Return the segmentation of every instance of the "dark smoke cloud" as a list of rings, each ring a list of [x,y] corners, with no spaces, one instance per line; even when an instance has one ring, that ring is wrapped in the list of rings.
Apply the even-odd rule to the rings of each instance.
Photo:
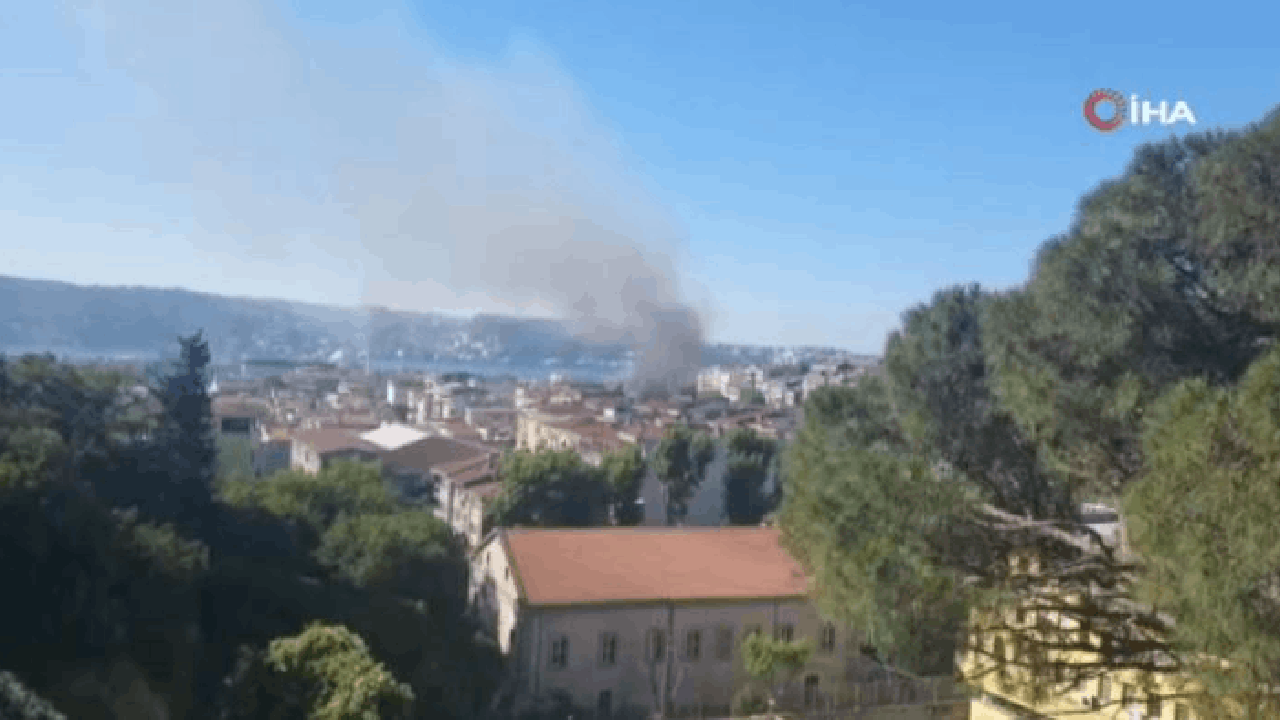
[[[101,0],[78,5],[73,20],[84,42],[86,74],[125,71],[156,110],[147,120],[154,143],[141,173],[192,193],[193,242],[258,258],[295,260],[301,274],[312,257],[341,258],[362,280],[361,299],[368,304],[415,310],[468,307],[561,316],[584,340],[632,344],[638,351],[637,384],[674,387],[689,381],[697,366],[704,328],[700,313],[687,304],[675,263],[684,246],[679,226],[627,168],[623,154],[564,74],[538,48],[516,44],[505,61],[494,67],[457,64],[411,35],[413,22],[393,13],[349,31],[301,29],[256,0],[225,0],[219,3],[155,3],[138,0]]]

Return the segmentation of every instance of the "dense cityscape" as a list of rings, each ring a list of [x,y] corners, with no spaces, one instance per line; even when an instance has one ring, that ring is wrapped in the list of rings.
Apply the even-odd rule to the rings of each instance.
[[[0,720],[1280,720],[1280,113],[1274,37],[1280,5],[1164,12],[1122,3],[526,3],[91,0],[9,4],[0,22],[0,466]]]

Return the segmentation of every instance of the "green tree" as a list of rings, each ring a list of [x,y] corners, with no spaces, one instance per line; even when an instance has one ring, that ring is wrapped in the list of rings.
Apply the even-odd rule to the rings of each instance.
[[[252,442],[246,438],[222,436],[218,438],[218,478],[223,479],[251,480],[255,475],[252,453]]]
[[[607,517],[608,505],[612,493],[604,472],[587,464],[574,451],[548,451],[538,452],[518,451],[505,456],[502,465],[503,492],[489,509],[489,515],[496,525],[534,525],[547,527],[582,526],[602,525]]]
[[[777,441],[762,437],[751,429],[739,429],[731,432],[724,441],[727,463],[725,478],[725,511],[730,524],[759,524],[771,509],[772,499],[766,491],[766,484],[774,467],[777,450]]]
[[[1267,301],[1280,285],[1273,261],[1277,236],[1268,233],[1280,207],[1268,169],[1280,150],[1280,120],[1274,117],[1240,135],[1198,135],[1139,148],[1125,175],[1085,197],[1069,232],[1044,244],[1026,286],[994,296],[970,288],[944,293],[904,318],[904,328],[886,346],[885,376],[846,390],[817,392],[806,407],[807,424],[785,459],[784,530],[794,551],[816,575],[820,595],[835,612],[855,612],[880,631],[878,642],[918,645],[919,628],[932,617],[973,617],[968,650],[995,666],[1007,665],[980,642],[989,633],[1013,633],[1032,659],[1056,650],[1077,651],[1065,668],[1033,662],[1035,693],[1118,669],[1158,671],[1193,656],[1171,643],[1169,615],[1133,600],[1147,570],[1103,545],[1075,510],[1082,500],[1113,501],[1150,470],[1143,426],[1157,399],[1184,380],[1201,377],[1211,387],[1232,386],[1277,334],[1276,305]],[[1052,609],[1094,631],[1086,643],[1007,627],[1000,613],[971,615],[969,611],[1023,604],[1033,597],[1062,599]],[[1008,557],[1027,552],[1039,561],[1036,574],[1013,572]],[[1249,646],[1256,639],[1234,634],[1229,641]]]
[[[768,705],[771,712],[777,705],[777,701],[783,687],[792,681],[808,661],[812,653],[812,647],[807,640],[790,641],[770,638],[757,632],[743,640],[741,651],[745,668],[752,677],[765,685],[768,691]]]
[[[1145,442],[1147,465],[1143,478],[1130,486],[1124,504],[1134,546],[1145,561],[1138,595],[1178,620],[1170,636],[1184,658],[1201,652],[1231,662],[1230,672],[1215,663],[1190,663],[1199,679],[1210,685],[1216,698],[1253,698],[1244,706],[1260,711],[1253,717],[1274,717],[1280,713],[1280,699],[1272,693],[1256,694],[1255,688],[1280,685],[1280,522],[1280,490],[1275,471],[1280,462],[1280,353],[1274,350],[1257,362],[1236,389],[1215,388],[1200,377],[1182,382],[1165,397],[1150,412]],[[1220,706],[1208,709],[1205,716],[1226,717],[1228,710]]]
[[[414,696],[411,687],[399,682],[388,669],[374,658],[362,638],[341,625],[313,623],[298,635],[272,640],[266,652],[246,659],[253,667],[243,672],[250,678],[241,682],[231,715],[235,718],[266,718],[270,719],[303,718],[310,720],[381,720],[410,717]]]
[[[611,494],[611,501],[615,508],[615,521],[621,525],[638,525],[643,519],[643,510],[638,503],[641,488],[647,469],[639,445],[629,444],[622,449],[606,454],[600,465]]]
[[[376,463],[338,461],[325,466],[315,477],[300,471],[284,471],[263,481],[225,480],[219,486],[220,497],[231,506],[264,511],[275,517],[300,523],[309,530],[315,542],[326,529],[341,518],[369,514],[388,514],[396,508],[395,501],[383,478],[380,466]]]
[[[157,445],[160,452],[160,471],[168,476],[169,486],[164,493],[165,513],[198,523],[211,504],[218,452],[212,421],[212,408],[208,390],[208,367],[212,357],[208,345],[201,331],[191,336],[179,338],[180,354],[171,371],[163,380],[159,397],[164,410],[164,415]]]
[[[688,505],[705,475],[706,469],[714,458],[716,452],[714,442],[704,433],[696,432],[683,424],[669,427],[655,451],[652,462],[659,481],[663,483],[666,498],[667,524],[676,524],[687,515]]]
[[[467,564],[462,548],[447,525],[430,514],[416,511],[405,511],[392,514],[367,514],[354,516],[338,521],[324,532],[316,556],[321,563],[332,570],[336,576],[360,586],[386,589],[399,595],[435,602],[434,609],[444,615],[463,610],[467,577]]]

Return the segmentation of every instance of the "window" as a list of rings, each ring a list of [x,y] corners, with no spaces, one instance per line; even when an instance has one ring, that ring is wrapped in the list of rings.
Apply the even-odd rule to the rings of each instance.
[[[812,708],[817,704],[818,696],[818,691],[820,684],[820,678],[816,675],[808,675],[804,681],[804,704],[806,708]]]
[[[1134,686],[1126,683],[1122,685],[1121,694],[1121,703],[1126,706],[1135,702],[1136,698],[1136,690]]]
[[[604,666],[614,666],[616,663],[618,637],[616,633],[601,633],[600,638],[600,663]]]
[[[660,629],[651,629],[648,634],[647,643],[647,657],[650,662],[662,662],[666,655],[666,639],[664,631]]]
[[[820,646],[823,651],[829,653],[833,653],[836,648],[836,629],[834,623],[826,622],[822,629]]]
[[[563,669],[567,667],[569,642],[568,636],[561,636],[552,642],[550,663],[552,668],[557,669]]]
[[[757,624],[753,625],[748,625],[744,630],[744,637],[749,637],[758,635],[762,634],[762,626]]]
[[[781,624],[775,627],[775,640],[786,641],[791,642],[794,638],[794,626],[790,624]]]
[[[1027,612],[1025,608],[1019,607],[1015,612],[1015,620],[1016,624],[1020,625],[1024,624],[1026,620],[1026,616]]]
[[[1188,709],[1185,704],[1180,703],[1175,704],[1174,719],[1177,720],[1189,720],[1190,716]]]
[[[718,660],[725,661],[730,660],[732,656],[734,631],[729,627],[721,627],[717,629],[716,640],[716,656]]]
[[[1150,718],[1159,718],[1162,713],[1163,707],[1161,698],[1153,695],[1148,697],[1147,704],[1147,716]]]
[[[700,660],[701,650],[701,632],[698,630],[691,630],[686,633],[684,654],[687,661],[694,662]]]
[[[1099,678],[1098,693],[1098,701],[1104,705],[1111,702],[1111,677],[1103,676]]]
[[[612,690],[603,690],[599,692],[597,700],[597,718],[607,718],[611,716],[612,712]]]
[[[996,637],[994,641],[993,652],[996,662],[1003,664],[1007,659],[1004,639],[1001,637]]]

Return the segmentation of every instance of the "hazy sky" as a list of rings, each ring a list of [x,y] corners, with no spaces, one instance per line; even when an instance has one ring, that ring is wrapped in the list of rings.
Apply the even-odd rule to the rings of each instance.
[[[1122,169],[1135,145],[1167,136],[1169,128],[1127,128],[1107,137],[1087,128],[1080,115],[1084,96],[1099,87],[1190,103],[1203,129],[1255,121],[1280,100],[1274,9],[1259,3],[1129,9],[1110,3],[608,3],[440,3],[86,0],[66,3],[7,3],[0,21],[0,273],[99,284],[152,285],[350,305],[366,301],[409,308],[547,314],[583,313],[625,325],[624,285],[645,298],[697,307],[712,340],[773,344],[824,344],[877,353],[900,312],[945,285],[973,281],[1000,288],[1022,282],[1037,244],[1067,226],[1079,195]]]

